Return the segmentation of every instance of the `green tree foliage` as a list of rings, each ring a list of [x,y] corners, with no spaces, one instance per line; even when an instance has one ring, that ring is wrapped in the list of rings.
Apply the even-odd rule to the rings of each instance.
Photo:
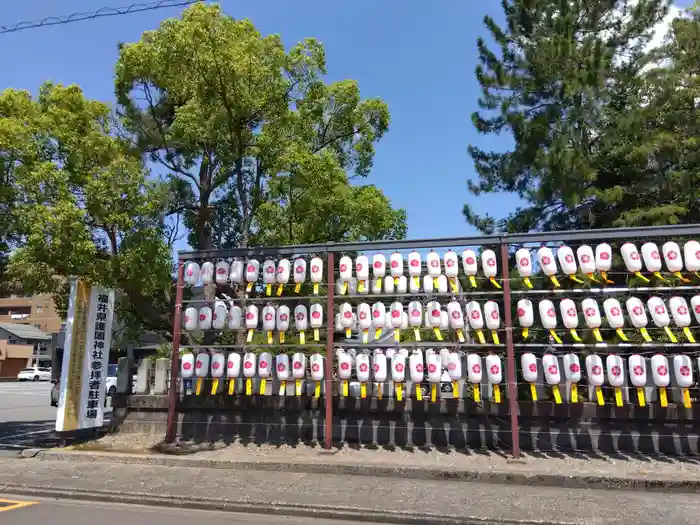
[[[696,119],[694,107],[688,104],[690,92],[681,93],[677,88],[685,82],[680,61],[670,67],[657,67],[665,52],[651,51],[648,45],[654,28],[668,12],[668,0],[640,0],[634,3],[621,0],[502,0],[507,25],[500,27],[488,16],[484,21],[499,50],[492,50],[482,37],[477,42],[480,61],[475,73],[483,91],[479,101],[481,110],[472,116],[479,133],[510,135],[515,143],[509,151],[486,151],[470,146],[479,181],[468,184],[473,195],[512,191],[525,201],[525,206],[504,218],[476,215],[468,205],[464,209],[467,221],[483,230],[495,229],[517,231],[599,227],[698,220],[697,200],[681,189],[697,183],[697,169],[690,167],[691,156],[678,150],[688,150],[695,134],[690,131]]]
[[[183,212],[191,246],[203,249],[220,246],[247,246],[254,242],[294,242],[393,237],[405,234],[404,212],[392,210],[386,198],[373,186],[350,186],[350,177],[367,177],[375,154],[374,145],[388,129],[389,113],[385,104],[379,99],[361,100],[356,82],[347,80],[327,85],[322,78],[326,69],[324,49],[318,41],[309,38],[286,51],[278,35],[263,37],[248,20],[238,21],[222,14],[219,7],[199,4],[184,11],[181,19],[166,20],[157,30],[146,32],[138,42],[122,46],[117,66],[116,92],[124,122],[134,138],[134,143],[165,171],[172,191],[171,210]]]
[[[12,176],[16,193],[13,204],[22,246],[13,252],[9,270],[27,292],[52,293],[59,308],[65,311],[68,277],[77,276],[120,290],[119,315],[133,325],[164,331],[170,323],[169,306],[172,265],[169,247],[163,242],[162,209],[163,195],[153,183],[149,183],[140,157],[129,153],[128,144],[112,134],[108,105],[86,99],[79,87],[44,84],[35,100],[28,92],[9,89],[0,94],[2,141],[2,156],[13,159]]]

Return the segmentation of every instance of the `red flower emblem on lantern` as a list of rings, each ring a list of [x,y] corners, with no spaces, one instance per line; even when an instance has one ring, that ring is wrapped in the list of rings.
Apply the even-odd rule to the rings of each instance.
[[[662,315],[666,313],[665,307],[662,305],[658,305],[655,307],[655,311],[657,315]]]
[[[621,375],[621,368],[618,366],[615,366],[611,367],[611,372],[613,376],[617,377]]]
[[[548,265],[552,262],[550,257],[548,256],[543,256],[542,259],[542,264],[546,266],[547,265]]]
[[[311,317],[314,319],[319,319],[320,317],[320,312],[316,311],[314,311],[313,313],[312,311]]]
[[[270,274],[275,272],[275,267],[271,265],[270,265],[266,267],[266,273]]]
[[[493,310],[490,315],[493,320],[498,320],[499,318],[499,313],[497,311]]]
[[[392,260],[390,264],[391,264],[391,268],[398,268],[399,264],[397,260]]]
[[[227,364],[227,368],[230,369],[234,368],[234,363],[230,361]]]
[[[680,368],[680,372],[682,376],[689,376],[690,374],[690,368],[687,366],[681,366]]]
[[[456,366],[456,364],[454,363],[449,363],[448,366],[448,370],[453,371],[455,370]]]
[[[192,367],[191,363],[187,362],[183,363],[183,369],[186,370],[190,370]]]
[[[247,267],[247,272],[251,273],[255,272],[255,265],[251,264],[250,263]]]
[[[594,308],[590,307],[585,309],[585,313],[586,317],[591,317],[595,316],[596,313]]]
[[[517,313],[518,317],[522,317],[525,316],[526,313],[524,309],[522,308],[518,308]]]
[[[580,369],[579,365],[575,364],[571,364],[569,368],[572,373],[577,373],[581,370]]]
[[[362,363],[359,367],[359,371],[364,373],[368,371],[368,366],[366,363]]]
[[[659,252],[657,250],[653,250],[651,254],[652,259],[657,260],[660,258]]]
[[[317,364],[313,364],[311,368],[312,368],[312,372],[318,372],[320,370],[320,366]]]
[[[277,366],[277,371],[280,372],[284,372],[286,370],[286,366],[282,363],[279,363]]]
[[[418,373],[422,373],[424,369],[422,363],[421,365],[420,363],[416,365],[416,370]]]
[[[496,265],[496,263],[495,259],[491,258],[487,259],[487,266],[492,267]]]
[[[467,265],[474,265],[476,261],[475,260],[473,257],[469,256],[465,258],[465,261]]]
[[[301,369],[302,367],[302,363],[298,361],[293,363],[293,368],[297,370]]]
[[[280,321],[285,322],[288,320],[288,316],[285,314],[281,314],[280,317]]]
[[[246,361],[244,364],[244,368],[247,369],[253,368],[251,367],[253,366],[252,363],[250,361]]]
[[[435,373],[437,368],[435,364],[431,364],[428,366],[428,370],[430,374]]]
[[[688,310],[686,306],[682,305],[677,308],[677,312],[681,315],[686,315],[688,314]]]
[[[284,269],[281,265],[279,266],[278,266],[277,270],[277,274],[279,274],[283,273]]]
[[[532,363],[528,366],[530,372],[531,372],[535,373],[537,370],[536,364]]]
[[[413,309],[411,312],[411,316],[414,317],[419,317],[420,315],[420,311],[416,309]]]
[[[630,258],[633,260],[639,260],[640,257],[638,252],[634,251],[630,253]]]
[[[610,259],[610,253],[606,251],[604,251],[599,254],[600,259],[606,261]]]
[[[439,267],[439,260],[435,259],[432,259],[431,262],[431,267],[435,268]]]
[[[352,317],[352,313],[351,311],[348,311],[344,312],[344,318],[349,319],[353,318]]]
[[[451,268],[452,267],[454,266],[454,260],[452,259],[448,259],[446,262],[446,266]]]
[[[696,259],[700,259],[700,251],[696,251],[695,254]]]
[[[565,257],[565,262],[569,263],[570,264],[574,262],[574,259],[572,255],[571,254],[567,254]]]
[[[350,366],[350,364],[346,362],[342,362],[344,363],[341,363],[340,368],[345,371],[349,370]]]
[[[305,314],[301,313],[297,313],[296,316],[296,320],[299,321],[303,321],[305,318]]]
[[[611,315],[614,316],[619,316],[621,313],[619,308],[617,307],[612,307],[611,310]]]
[[[460,318],[461,317],[461,313],[458,311],[456,310],[452,312],[452,318],[456,320]]]
[[[343,272],[347,271],[347,265],[345,264],[341,264],[340,267],[340,272]]]
[[[360,320],[365,320],[367,317],[367,313],[364,311],[360,311],[359,316]]]
[[[312,273],[316,273],[320,272],[320,267],[317,265],[312,265],[311,270]]]
[[[600,375],[602,372],[602,370],[600,366],[598,365],[594,365],[591,369],[592,375]]]
[[[358,273],[362,271],[363,269],[363,265],[361,263],[357,263],[356,266],[356,272]]]
[[[420,261],[418,259],[414,258],[410,260],[410,266],[416,268],[414,267],[418,267],[420,265]]]
[[[399,363],[396,363],[394,367],[397,372],[402,372],[404,368],[403,364]]]
[[[557,366],[553,365],[550,365],[548,368],[548,372],[550,375],[554,375],[558,373],[558,369]]]
[[[571,317],[575,317],[576,316],[576,312],[575,308],[568,308],[567,311],[567,316]]]
[[[639,316],[643,314],[643,308],[640,306],[634,306],[633,309],[633,314],[637,316]]]
[[[190,317],[189,316],[185,316],[184,321],[185,319],[185,324],[186,324],[190,321]]]
[[[481,319],[480,318],[480,312],[475,310],[471,312],[471,318],[475,320]]]
[[[268,363],[266,361],[262,360],[259,363],[260,368],[262,369],[266,369],[268,367]]]
[[[267,321],[271,321],[273,319],[273,315],[271,313],[267,313],[265,316],[265,320]]]
[[[295,272],[298,274],[300,274],[304,272],[304,267],[301,265],[299,265],[295,267]]]
[[[556,316],[555,311],[553,308],[549,308],[547,312],[548,317],[554,318]]]
[[[392,316],[392,318],[396,318],[400,317],[401,312],[397,310],[392,310],[391,314]]]
[[[591,258],[589,255],[585,254],[584,253],[581,257],[581,262],[584,264],[588,264],[590,261],[591,263]]]
[[[677,259],[678,255],[678,253],[674,250],[672,250],[668,252],[667,256],[669,260],[673,260]]]
[[[212,363],[212,369],[217,370],[221,367],[220,363],[216,361]]]
[[[376,374],[379,371],[380,367],[378,363],[376,363],[373,365],[373,369]]]
[[[666,367],[662,365],[661,365],[657,367],[657,372],[659,376],[666,376],[668,373],[668,371]]]
[[[472,367],[472,372],[475,374],[479,374],[481,371],[481,366],[478,364],[474,364]]]
[[[530,263],[529,258],[525,257],[522,257],[519,262],[520,266],[526,267],[529,266]]]
[[[381,313],[379,310],[374,310],[373,312],[373,316],[375,319],[380,317]]]
[[[494,375],[499,373],[500,371],[500,369],[498,365],[492,365],[490,368],[490,373]]]
[[[202,313],[202,314],[199,315],[199,320],[202,321],[206,320],[206,315]]]
[[[217,274],[222,275],[226,273],[226,272],[225,268],[221,267],[217,268]]]
[[[431,316],[434,317],[440,317],[440,310],[434,309],[431,312]]]
[[[253,320],[254,318],[254,314],[252,312],[248,312],[247,314],[246,312],[246,320]]]
[[[642,366],[637,365],[637,366],[634,367],[633,372],[635,376],[640,376],[642,375],[644,371]]]

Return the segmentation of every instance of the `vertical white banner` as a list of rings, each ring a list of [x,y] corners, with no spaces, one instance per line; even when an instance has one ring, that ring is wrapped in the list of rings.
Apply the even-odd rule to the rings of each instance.
[[[109,355],[114,305],[114,291],[100,287],[94,287],[80,280],[71,283],[71,288],[65,334],[59,401],[56,423],[56,431],[68,431],[102,426],[104,418],[105,385]]]

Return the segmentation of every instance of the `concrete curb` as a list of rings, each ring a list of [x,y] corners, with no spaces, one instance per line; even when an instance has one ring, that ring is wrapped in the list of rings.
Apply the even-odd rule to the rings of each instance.
[[[361,508],[345,508],[341,509],[333,507],[261,503],[202,498],[197,499],[159,495],[150,493],[114,493],[97,490],[90,491],[73,489],[69,490],[50,487],[19,485],[5,485],[0,488],[0,494],[37,498],[51,498],[142,505],[157,507],[184,508],[189,509],[266,515],[306,517],[317,519],[340,520],[360,522],[417,525],[572,525],[564,522],[548,522],[537,520],[505,520],[463,516],[424,514],[412,514],[401,512],[379,511]]]
[[[474,481],[497,484],[520,485],[582,489],[591,489],[643,490],[664,492],[695,493],[700,492],[700,480],[652,478],[638,478],[582,474],[565,475],[557,474],[496,471],[463,470],[451,469],[350,464],[336,463],[262,462],[239,460],[234,461],[188,458],[179,456],[127,454],[96,452],[42,450],[35,456],[44,460],[90,462],[104,462],[175,467],[221,469],[250,470],[274,472],[285,472],[383,477],[422,480]]]

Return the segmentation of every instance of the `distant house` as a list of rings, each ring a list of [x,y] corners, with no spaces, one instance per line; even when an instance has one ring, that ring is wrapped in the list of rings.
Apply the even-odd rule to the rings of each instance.
[[[43,366],[51,366],[51,335],[44,332],[30,325],[10,323],[0,323],[0,377],[14,377],[22,369],[32,365]]]

